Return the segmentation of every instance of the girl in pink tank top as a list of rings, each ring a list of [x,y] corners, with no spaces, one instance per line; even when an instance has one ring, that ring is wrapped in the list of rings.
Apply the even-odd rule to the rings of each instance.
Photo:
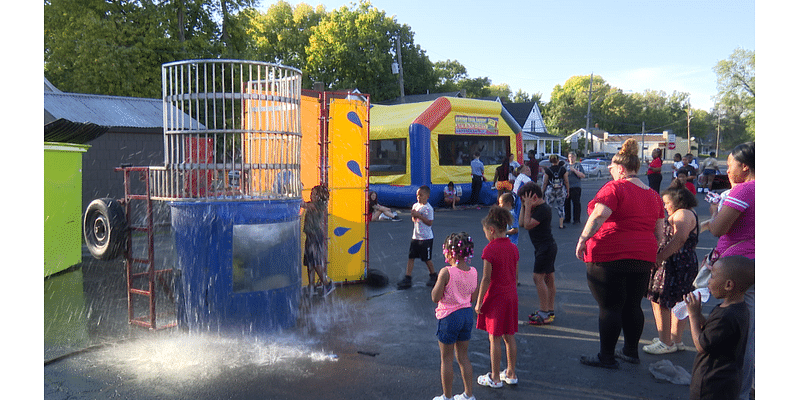
[[[455,398],[474,399],[472,392],[472,367],[468,357],[468,346],[474,321],[472,306],[477,296],[477,270],[468,264],[473,255],[474,245],[470,236],[465,232],[449,234],[443,245],[443,255],[450,265],[440,270],[436,283],[431,293],[432,300],[438,304],[434,314],[439,321],[437,335],[439,340],[443,394],[434,399],[453,399],[453,373],[452,365],[455,357],[459,365],[462,377],[471,377],[464,380],[464,392]]]

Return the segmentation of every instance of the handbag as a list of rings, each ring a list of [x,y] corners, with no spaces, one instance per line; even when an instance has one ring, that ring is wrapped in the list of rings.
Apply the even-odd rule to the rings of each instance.
[[[696,289],[708,287],[708,282],[711,276],[710,267],[720,258],[726,254],[720,254],[715,247],[714,249],[705,256],[698,271],[698,273],[693,283],[693,285]],[[747,240],[743,240],[731,246],[726,251],[726,253],[740,244],[745,242]]]
[[[694,289],[704,288],[708,288],[708,282],[711,276],[711,272],[709,268],[718,258],[718,253],[715,258],[716,249],[714,249],[706,255],[703,260],[696,276],[693,282]]]

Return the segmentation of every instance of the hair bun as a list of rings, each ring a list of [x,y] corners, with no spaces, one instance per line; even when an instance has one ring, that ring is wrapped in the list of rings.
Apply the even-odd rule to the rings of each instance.
[[[638,155],[638,144],[635,139],[629,137],[623,144],[618,154],[635,156]]]

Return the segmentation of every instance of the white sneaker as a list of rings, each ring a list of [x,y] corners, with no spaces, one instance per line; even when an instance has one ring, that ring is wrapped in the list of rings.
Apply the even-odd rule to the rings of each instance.
[[[454,400],[475,400],[475,396],[467,397],[466,394],[462,393],[463,394],[458,394],[454,396]]]
[[[659,340],[658,342],[655,342],[650,345],[643,346],[643,350],[647,353],[656,355],[673,353],[678,351],[676,344],[670,346],[665,344]]]
[[[684,343],[683,342],[679,342],[674,345],[676,346],[678,351],[682,351],[686,350],[686,347]],[[653,338],[651,343],[654,344],[661,341],[660,340],[657,336],[656,338]]]
[[[387,216],[386,215],[381,213],[379,216],[379,220],[391,220],[391,218]]]
[[[433,398],[433,400],[453,400],[453,398],[448,398],[444,396],[444,394],[441,395]]]

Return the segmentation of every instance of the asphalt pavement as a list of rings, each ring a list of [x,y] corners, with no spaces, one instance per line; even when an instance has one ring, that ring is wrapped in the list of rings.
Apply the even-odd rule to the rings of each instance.
[[[401,222],[382,221],[370,224],[370,267],[387,273],[390,283],[380,289],[361,284],[339,286],[330,296],[303,303],[297,327],[271,335],[230,335],[187,333],[177,329],[153,331],[127,325],[124,269],[120,261],[104,262],[88,257],[75,269],[45,280],[44,397],[48,399],[93,398],[180,399],[430,399],[441,393],[436,322],[424,263],[416,261],[412,288],[398,291],[394,285],[404,274],[412,224],[407,210],[400,209]],[[532,276],[534,250],[524,229],[520,233],[519,331],[516,336],[518,385],[494,389],[477,386],[474,379],[490,370],[488,335],[475,328],[468,351],[474,370],[473,383],[475,399],[687,399],[689,387],[655,379],[650,366],[663,359],[690,372],[696,354],[688,331],[683,334],[687,350],[657,357],[640,351],[641,365],[622,363],[617,371],[580,365],[579,356],[599,352],[597,325],[598,308],[586,284],[585,265],[573,255],[582,226],[570,224],[560,230],[554,212],[553,233],[559,248],[556,264],[556,319],[551,326],[528,326],[527,315],[539,308]],[[480,253],[487,243],[479,222],[487,213],[488,205],[457,210],[436,209],[434,223],[434,251],[450,232],[465,231],[473,235],[476,256],[472,262],[481,272]],[[658,336],[649,301],[641,300],[646,322],[640,346]],[[607,178],[583,180],[583,209]],[[713,247],[717,239],[707,232],[700,235],[697,253],[700,258]],[[700,220],[709,217],[708,205],[698,193]],[[441,253],[435,250],[434,265],[437,270],[446,265]],[[464,389],[456,371],[454,394]],[[713,298],[703,307],[706,314],[716,302]],[[663,187],[670,180],[666,172]]]

